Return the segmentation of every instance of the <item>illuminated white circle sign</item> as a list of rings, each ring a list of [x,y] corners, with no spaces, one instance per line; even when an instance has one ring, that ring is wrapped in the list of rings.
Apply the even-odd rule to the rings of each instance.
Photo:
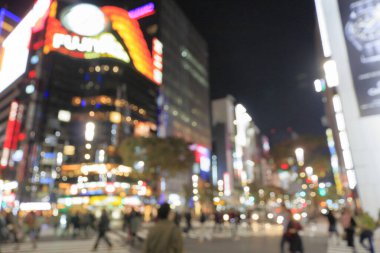
[[[61,21],[65,28],[77,34],[84,36],[93,36],[97,35],[103,31],[105,27],[105,17],[103,12],[96,6],[89,4],[80,4],[73,6],[63,12],[61,16]]]

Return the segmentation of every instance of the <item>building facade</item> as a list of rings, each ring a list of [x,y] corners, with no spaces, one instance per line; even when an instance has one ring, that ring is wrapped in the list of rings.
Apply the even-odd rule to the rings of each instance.
[[[106,1],[78,2],[74,4],[70,1],[38,0],[30,11],[4,42],[2,64],[0,71],[0,102],[3,109],[0,116],[4,123],[0,129],[0,144],[4,147],[0,153],[2,176],[20,181],[19,194],[23,201],[40,200],[56,202],[58,195],[89,196],[89,191],[98,196],[110,192],[125,192],[125,187],[131,187],[131,191],[144,193],[136,188],[147,188],[139,182],[134,189],[128,182],[131,168],[122,166],[116,151],[119,143],[126,136],[147,136],[152,135],[181,137],[193,145],[194,152],[202,151],[201,159],[195,161],[194,170],[187,173],[183,183],[189,184],[193,173],[202,174],[207,181],[210,165],[209,151],[211,144],[210,136],[209,91],[207,63],[207,46],[175,3],[170,0],[153,2],[132,0],[125,2]],[[16,50],[20,56],[15,57]]]
[[[352,191],[357,192],[360,198],[357,202],[364,210],[377,217],[380,206],[375,200],[380,192],[379,184],[378,184],[380,161],[377,154],[380,149],[380,142],[378,131],[380,125],[379,108],[378,78],[379,54],[378,49],[379,38],[374,27],[379,25],[376,13],[378,1],[335,1],[317,0],[316,6],[323,48],[323,53],[326,60],[324,64],[327,86],[336,87],[341,103],[336,105],[341,115],[338,124],[340,142],[343,149],[344,168],[347,178],[349,187]]]

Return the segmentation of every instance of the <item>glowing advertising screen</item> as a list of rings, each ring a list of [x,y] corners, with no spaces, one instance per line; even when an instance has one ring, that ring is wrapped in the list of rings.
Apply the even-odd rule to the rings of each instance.
[[[113,6],[107,6],[99,7],[94,5],[81,3],[82,4],[71,5],[65,8],[59,13],[57,11],[57,3],[53,2],[47,23],[44,53],[57,52],[76,58],[86,59],[107,58],[113,58],[134,66],[136,70],[157,84],[161,84],[163,75],[158,72],[162,69],[162,44],[157,40],[153,40],[153,52],[150,51],[139,24],[137,20],[130,17],[130,13],[124,9]]]
[[[359,109],[361,116],[375,115],[380,113],[380,52],[379,48],[380,42],[380,32],[379,3],[375,0],[339,0],[339,4],[346,43],[352,75],[354,83],[354,87],[359,105]]]
[[[25,17],[15,28],[4,41],[2,47],[2,56],[0,64],[0,93],[4,90],[23,74],[25,73],[29,54],[29,45],[33,30],[40,28],[43,20],[46,16],[50,6],[50,0],[38,0],[32,9]]]
[[[195,158],[195,162],[199,165],[200,171],[200,175],[204,180],[208,180],[210,176],[211,161],[210,158],[210,152],[207,148],[197,144],[194,144],[190,146],[190,148],[194,153]]]

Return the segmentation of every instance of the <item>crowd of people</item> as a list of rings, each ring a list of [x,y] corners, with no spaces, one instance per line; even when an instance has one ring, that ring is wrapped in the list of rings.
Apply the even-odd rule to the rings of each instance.
[[[340,216],[340,222],[343,229],[343,238],[347,241],[347,246],[351,248],[352,252],[356,252],[355,235],[358,234],[359,236],[359,241],[362,247],[371,253],[375,253],[373,237],[374,232],[380,223],[374,219],[367,213],[360,209],[358,209],[354,212],[348,208],[344,208]],[[331,239],[337,238],[335,242],[339,243],[340,234],[337,226],[339,220],[336,216],[332,211],[328,211],[326,215],[329,223],[328,231]]]
[[[1,211],[0,216],[0,244],[5,241],[15,243],[15,250],[19,249],[22,241],[28,238],[33,248],[37,248],[37,241],[40,236],[42,224],[50,223],[54,230],[54,235],[68,239],[87,238],[91,235],[97,234],[93,247],[94,252],[102,239],[111,250],[113,245],[106,233],[113,232],[120,236],[125,242],[133,246],[138,242],[144,246],[144,253],[167,252],[162,250],[169,247],[174,252],[182,253],[183,245],[182,234],[187,235],[193,230],[193,215],[189,209],[183,213],[175,212],[170,216],[171,211],[169,204],[165,203],[157,210],[157,216],[153,218],[154,226],[150,228],[147,237],[142,238],[139,234],[143,220],[142,214],[136,208],[129,208],[124,212],[122,222],[122,229],[125,233],[121,235],[110,229],[110,218],[108,213],[104,208],[98,220],[91,211],[82,212],[78,211],[67,215],[63,224],[60,216],[50,216],[48,220],[41,212],[29,212],[23,215],[14,215],[10,212]],[[328,211],[325,215],[329,224],[328,229],[330,241],[335,238],[336,243],[340,242],[342,237],[346,240],[347,246],[351,248],[352,252],[356,252],[355,235],[359,234],[359,242],[368,252],[375,253],[373,235],[379,223],[368,214],[359,209],[354,212],[347,208],[340,213],[335,213]],[[231,237],[237,239],[238,230],[242,215],[237,211],[232,209],[226,212],[205,213],[202,209],[198,217],[199,227],[196,233],[200,242],[206,239],[210,239],[211,233],[222,232],[227,228],[231,231]],[[304,253],[302,239],[299,233],[303,228],[300,222],[294,219],[292,212],[284,207],[283,233],[280,245],[280,252],[284,253],[287,246],[290,253]],[[206,230],[206,221],[214,221],[214,227]],[[184,216],[184,222],[181,221]]]

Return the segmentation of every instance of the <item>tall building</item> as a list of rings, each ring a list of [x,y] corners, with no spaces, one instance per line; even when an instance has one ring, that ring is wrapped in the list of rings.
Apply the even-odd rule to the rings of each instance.
[[[194,172],[207,178],[210,169],[209,156],[210,140],[207,57],[207,46],[178,7],[170,0],[153,2],[132,0],[124,2],[106,1],[78,1],[74,4],[65,0],[39,0],[4,42],[3,66],[0,70],[0,100],[5,109],[0,116],[5,119],[0,143],[4,148],[0,152],[2,177],[16,179],[21,183],[19,193],[23,200],[56,200],[58,188],[60,195],[77,196],[76,203],[93,203],[93,195],[105,197],[109,193],[126,193],[125,187],[129,187],[131,195],[147,191],[135,190],[145,185],[130,185],[129,174],[132,168],[124,167],[116,153],[117,146],[126,135],[145,136],[153,135],[181,137],[191,143],[195,153],[202,151],[194,166]],[[188,172],[188,177],[181,177],[184,183],[190,184],[192,172]],[[62,203],[69,203],[63,198]]]
[[[336,89],[337,95],[333,106],[336,117],[337,128],[339,132],[339,141],[343,156],[343,167],[349,187],[353,193],[353,197],[360,196],[355,203],[377,218],[380,205],[376,200],[380,192],[378,185],[380,161],[378,155],[380,148],[380,141],[378,131],[380,126],[379,79],[378,69],[380,52],[378,48],[380,40],[377,31],[374,27],[378,27],[380,23],[377,17],[378,1],[374,0],[367,1],[361,0],[356,1],[330,0],[317,0],[315,1],[325,61],[323,65],[327,87]],[[352,201],[352,198],[347,200]]]
[[[249,196],[249,185],[252,183],[260,183],[265,176],[261,176],[263,172],[261,140],[259,128],[255,124],[243,105],[239,104],[235,104],[235,99],[231,96],[218,99],[212,101],[213,140],[213,155],[212,163],[213,183],[218,186],[219,196],[221,196],[221,190],[224,196],[231,201],[239,199],[240,197],[247,198],[245,203],[249,205],[253,205],[252,199]]]

